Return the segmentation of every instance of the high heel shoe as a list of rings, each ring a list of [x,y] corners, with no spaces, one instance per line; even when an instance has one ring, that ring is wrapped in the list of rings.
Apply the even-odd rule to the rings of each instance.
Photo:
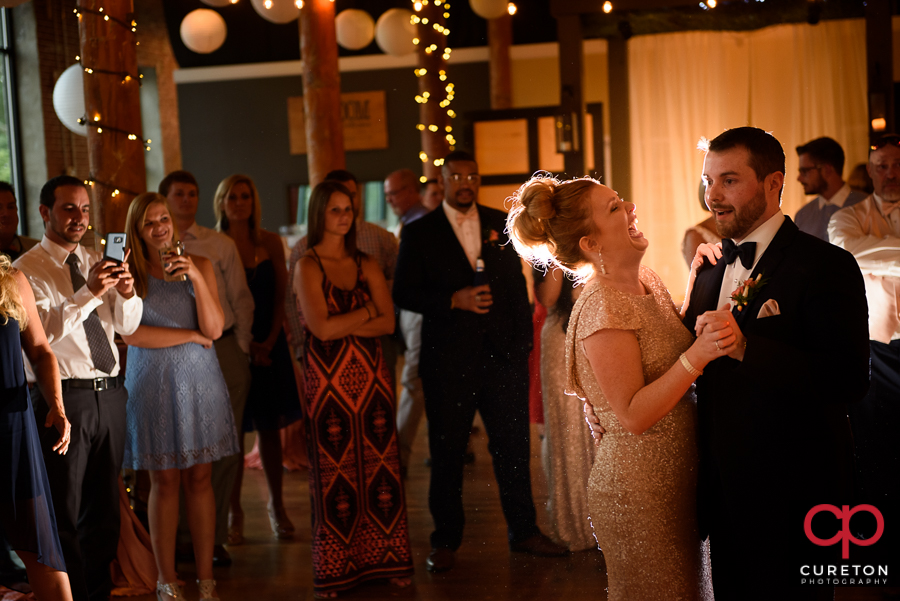
[[[242,544],[244,539],[243,535],[244,525],[244,515],[243,510],[239,512],[230,512],[228,519],[228,528],[227,543],[230,545],[237,545]]]
[[[277,509],[272,506],[268,506],[268,514],[271,526],[274,536],[278,539],[288,539],[292,538],[295,531],[294,527],[287,515],[283,506]]]
[[[207,580],[197,580],[200,593],[200,601],[217,601],[219,598],[216,591],[216,581],[212,579]]]
[[[180,587],[177,582],[165,583],[157,582],[156,591],[157,601],[184,601],[185,597]]]

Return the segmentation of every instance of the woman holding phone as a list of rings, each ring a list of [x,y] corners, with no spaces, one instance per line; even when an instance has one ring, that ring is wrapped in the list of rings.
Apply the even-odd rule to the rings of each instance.
[[[144,308],[140,328],[124,340],[130,347],[125,383],[129,396],[124,466],[150,470],[151,488],[148,510],[151,540],[158,573],[157,600],[170,601],[183,598],[175,569],[175,551],[180,487],[184,489],[188,519],[192,536],[201,601],[217,599],[212,569],[215,524],[215,509],[211,481],[211,462],[239,451],[227,388],[212,344],[221,334],[224,320],[211,263],[207,259],[169,252],[177,233],[166,198],[154,193],[143,193],[132,201],[126,219],[130,266],[135,279],[135,292],[143,298]]]

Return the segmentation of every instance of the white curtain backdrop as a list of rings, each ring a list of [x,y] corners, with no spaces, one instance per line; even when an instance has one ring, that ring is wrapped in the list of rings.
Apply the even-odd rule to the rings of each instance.
[[[791,217],[808,200],[796,180],[798,163],[795,147],[819,136],[829,136],[841,143],[847,156],[844,173],[867,158],[865,25],[863,20],[826,21],[814,26],[804,24],[775,26],[752,32],[691,32],[634,37],[628,42],[632,186],[640,227],[651,243],[644,262],[660,275],[676,299],[682,299],[688,271],[679,249],[686,228],[707,218],[698,197],[703,154],[695,149],[700,136],[713,138],[727,128],[750,125],[772,132],[783,145],[788,163],[782,209]]]

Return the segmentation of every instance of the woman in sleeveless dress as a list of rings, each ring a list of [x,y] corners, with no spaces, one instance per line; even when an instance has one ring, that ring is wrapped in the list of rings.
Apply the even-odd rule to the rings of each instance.
[[[35,596],[42,601],[71,601],[72,597],[64,559],[57,533],[55,516],[23,363],[23,351],[34,369],[41,392],[50,409],[44,428],[54,426],[61,436],[52,450],[65,455],[70,441],[70,427],[63,405],[58,365],[42,327],[31,288],[24,274],[12,268],[8,257],[0,253],[0,360],[2,364],[2,392],[0,396],[0,531],[24,563]]]
[[[595,549],[597,545],[588,516],[587,482],[593,464],[594,446],[589,429],[585,428],[581,406],[565,393],[565,338],[573,303],[581,291],[559,269],[539,270],[534,271],[536,297],[541,304],[547,307],[547,315],[540,333],[540,365],[545,430],[542,445],[542,459],[548,482],[548,497],[547,508],[550,519],[550,532],[553,539],[563,544],[571,551]]]
[[[708,362],[726,353],[735,338],[728,328],[713,332],[706,330],[696,341],[680,320],[680,316],[660,278],[640,263],[649,243],[638,230],[633,203],[623,202],[614,191],[589,178],[563,182],[539,175],[520,187],[507,221],[517,250],[531,261],[560,268],[585,282],[584,290],[572,310],[566,344],[566,391],[592,404],[606,432],[597,450],[588,485],[588,506],[594,531],[608,567],[609,600],[704,600],[712,598],[707,555],[699,537],[696,521],[696,479],[697,475],[696,410],[693,382]]]
[[[257,430],[260,456],[269,491],[268,514],[273,533],[279,539],[292,538],[294,527],[285,510],[282,491],[283,471],[280,429],[303,418],[294,370],[283,327],[287,278],[283,243],[278,235],[260,228],[261,206],[256,186],[248,176],[234,175],[220,182],[214,198],[214,209],[217,220],[216,228],[232,238],[238,248],[255,304],[252,329],[253,339],[250,346],[252,383],[248,395],[242,428],[244,432]],[[244,521],[240,495],[244,464],[240,462],[231,500],[232,523]],[[239,438],[243,457],[243,437]]]
[[[293,285],[298,297],[307,334],[304,349],[309,441],[314,589],[316,597],[330,598],[367,580],[387,579],[399,587],[409,586],[412,567],[404,491],[400,471],[395,415],[393,380],[386,367],[378,337],[394,330],[394,310],[389,290],[376,262],[356,249],[355,214],[349,191],[340,183],[327,180],[314,187],[309,204],[309,251],[299,260]]]
[[[135,279],[135,290],[143,299],[143,315],[137,332],[123,338],[129,346],[125,383],[129,396],[124,463],[125,467],[150,470],[151,487],[148,512],[151,540],[158,572],[157,597],[161,601],[183,598],[175,569],[175,551],[180,487],[184,489],[188,520],[192,536],[201,601],[217,599],[212,569],[215,523],[215,509],[210,477],[212,461],[238,452],[237,440],[227,388],[212,343],[221,335],[224,320],[211,263],[206,258],[168,255],[164,267],[159,251],[170,246],[177,235],[166,198],[154,193],[143,193],[130,204],[126,220],[131,269]]]

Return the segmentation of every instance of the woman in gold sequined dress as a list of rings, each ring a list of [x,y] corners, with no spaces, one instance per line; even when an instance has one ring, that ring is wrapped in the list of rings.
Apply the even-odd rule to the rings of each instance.
[[[707,553],[701,543],[696,522],[696,482],[698,461],[694,380],[709,362],[725,354],[736,339],[729,328],[706,332],[697,339],[682,325],[679,312],[658,275],[640,263],[649,243],[637,229],[634,204],[622,201],[614,191],[589,178],[561,182],[553,178],[537,176],[522,186],[516,194],[508,220],[512,241],[522,256],[537,264],[557,266],[586,284],[572,311],[566,345],[566,392],[591,402],[606,432],[596,454],[588,485],[588,506],[594,531],[607,563],[610,600],[706,600],[712,598]]]

